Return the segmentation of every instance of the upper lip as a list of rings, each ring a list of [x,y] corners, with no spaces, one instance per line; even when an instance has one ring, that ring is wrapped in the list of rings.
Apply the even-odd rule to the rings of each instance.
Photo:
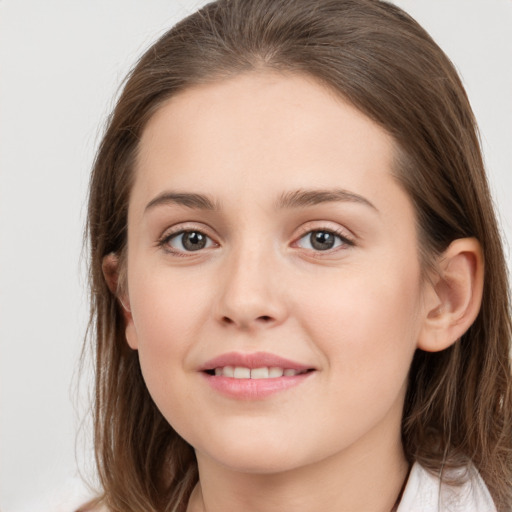
[[[232,352],[223,354],[207,361],[199,367],[199,371],[206,371],[227,366],[232,366],[245,367],[250,369],[266,367],[276,367],[301,371],[313,369],[310,365],[306,365],[266,352],[246,353]]]

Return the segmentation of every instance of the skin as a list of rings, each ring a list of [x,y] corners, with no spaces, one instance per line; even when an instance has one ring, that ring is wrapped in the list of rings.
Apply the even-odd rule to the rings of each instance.
[[[432,285],[422,281],[414,212],[409,198],[392,174],[394,146],[391,136],[356,109],[308,77],[260,71],[189,89],[168,101],[150,120],[142,136],[128,218],[127,284],[121,300],[126,310],[127,342],[138,351],[147,388],[166,419],[196,450],[200,479],[187,510],[312,511],[389,512],[393,507],[408,470],[400,439],[400,424],[409,368],[415,349],[426,341],[425,331],[435,320],[440,300]],[[237,400],[214,392],[198,369],[206,361],[227,352],[269,352],[307,365],[315,370],[299,385],[259,400]],[[341,190],[351,195],[310,205],[277,204],[284,195],[298,191]],[[169,192],[206,195],[214,209],[157,200]],[[186,251],[178,234],[184,230],[199,231],[209,238],[204,250]],[[336,233],[334,249],[315,250],[307,233],[317,230]],[[459,258],[462,268],[474,268],[474,256]],[[444,341],[434,336],[435,349],[442,349]]]

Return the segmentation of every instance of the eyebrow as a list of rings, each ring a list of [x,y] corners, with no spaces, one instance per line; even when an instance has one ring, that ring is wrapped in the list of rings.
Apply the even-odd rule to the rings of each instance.
[[[324,203],[335,202],[348,202],[361,204],[369,207],[378,212],[378,209],[367,199],[362,196],[343,189],[311,190],[300,189],[293,191],[285,192],[279,197],[275,204],[276,209],[289,209],[303,207],[313,206]],[[196,193],[178,192],[163,192],[150,201],[145,208],[145,212],[158,206],[167,205],[180,205],[191,209],[208,210],[214,211],[220,209],[220,205],[213,199],[206,195]]]
[[[194,193],[181,193],[165,192],[158,195],[147,204],[145,208],[145,212],[158,206],[165,205],[172,205],[172,204],[184,206],[192,209],[207,210],[217,210],[219,207],[214,200],[205,195]]]
[[[309,190],[299,189],[299,190],[283,193],[279,198],[276,204],[277,208],[292,208],[312,206],[319,204],[331,202],[349,202],[361,204],[369,207],[377,212],[378,210],[369,200],[362,196],[346,190],[342,189],[314,190]]]

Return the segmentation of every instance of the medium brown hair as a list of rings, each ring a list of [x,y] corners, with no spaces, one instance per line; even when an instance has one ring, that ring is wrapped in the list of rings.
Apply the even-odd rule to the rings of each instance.
[[[123,316],[117,298],[110,292],[102,272],[102,259],[112,252],[123,258],[127,240],[127,211],[138,144],[147,121],[168,98],[193,85],[215,81],[253,70],[268,69],[309,75],[335,91],[391,134],[397,144],[396,174],[415,205],[421,255],[425,267],[455,239],[475,236],[482,246],[485,262],[485,280],[482,305],[478,318],[462,338],[451,347],[439,353],[415,352],[403,414],[402,437],[406,457],[436,472],[472,460],[486,482],[500,511],[511,507],[512,457],[512,410],[510,353],[511,325],[506,265],[483,165],[474,117],[459,77],[449,59],[414,20],[394,5],[373,0],[218,0],[178,23],[145,53],[129,75],[102,140],[92,173],[88,215],[92,315],[90,330],[95,343],[96,365],[94,428],[97,466],[110,511],[185,511],[189,494],[198,477],[193,449],[171,428],[151,399],[141,374],[137,353],[126,345]]]

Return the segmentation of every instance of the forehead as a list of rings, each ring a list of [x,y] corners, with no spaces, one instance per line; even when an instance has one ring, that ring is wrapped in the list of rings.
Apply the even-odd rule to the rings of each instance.
[[[391,175],[395,145],[390,135],[340,96],[308,76],[264,71],[246,73],[223,81],[191,87],[171,98],[150,119],[141,138],[136,169],[135,188],[144,191],[145,197],[161,193],[162,186],[177,189],[195,187],[200,192],[210,192],[222,195],[225,191],[248,189],[254,193],[266,188],[270,195],[273,188],[343,187],[355,191],[365,187],[366,193],[379,192],[379,177],[394,181]]]

